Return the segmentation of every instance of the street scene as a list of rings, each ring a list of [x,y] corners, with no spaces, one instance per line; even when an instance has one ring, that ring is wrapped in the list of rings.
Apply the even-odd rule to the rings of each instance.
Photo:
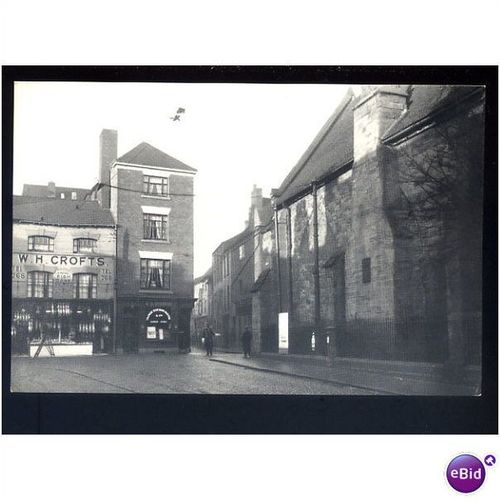
[[[15,392],[94,393],[369,395],[481,395],[482,337],[482,220],[484,125],[484,88],[480,86],[420,85],[281,85],[93,84],[24,82],[16,87],[16,131],[12,233],[11,391]],[[38,119],[49,114],[52,118],[42,126]],[[266,109],[268,119],[263,123],[259,109]]]

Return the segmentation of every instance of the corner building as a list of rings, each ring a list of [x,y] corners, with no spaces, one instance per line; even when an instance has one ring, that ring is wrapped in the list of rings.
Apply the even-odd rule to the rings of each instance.
[[[113,289],[115,269],[115,225],[109,210],[101,209],[97,202],[23,196],[13,196],[12,313],[11,333],[13,353],[34,355],[42,341],[51,344],[52,353],[57,356],[82,355],[113,352]],[[40,351],[40,356],[47,356],[49,352],[45,348]]]
[[[111,130],[103,130],[101,137],[101,182],[102,200],[110,199],[110,208],[117,225],[117,350],[124,352],[141,352],[156,351],[171,347],[188,348],[190,341],[190,322],[193,305],[193,186],[196,170],[146,143],[142,143],[109,165],[109,185],[106,180],[106,157],[110,151],[116,151],[117,133]]]

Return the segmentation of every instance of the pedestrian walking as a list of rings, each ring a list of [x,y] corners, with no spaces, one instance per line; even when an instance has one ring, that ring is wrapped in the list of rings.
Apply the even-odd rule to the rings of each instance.
[[[203,331],[203,336],[206,353],[206,356],[213,356],[213,350],[215,334],[211,328],[207,323]]]
[[[250,326],[246,326],[243,333],[242,337],[243,349],[244,357],[246,358],[250,358],[251,353],[252,333]]]

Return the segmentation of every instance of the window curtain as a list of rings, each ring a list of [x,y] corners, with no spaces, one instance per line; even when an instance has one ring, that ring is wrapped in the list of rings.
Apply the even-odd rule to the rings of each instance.
[[[164,276],[163,261],[149,261],[149,267],[147,275],[147,287],[158,288],[164,288]]]
[[[160,216],[150,215],[148,214],[144,216],[144,235],[145,239],[166,239],[166,217]]]

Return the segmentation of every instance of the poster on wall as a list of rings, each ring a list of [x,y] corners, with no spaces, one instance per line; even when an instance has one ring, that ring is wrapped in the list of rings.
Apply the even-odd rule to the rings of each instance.
[[[279,350],[288,352],[288,313],[279,313]]]
[[[147,329],[147,339],[156,339],[156,327],[154,326],[148,326]]]

